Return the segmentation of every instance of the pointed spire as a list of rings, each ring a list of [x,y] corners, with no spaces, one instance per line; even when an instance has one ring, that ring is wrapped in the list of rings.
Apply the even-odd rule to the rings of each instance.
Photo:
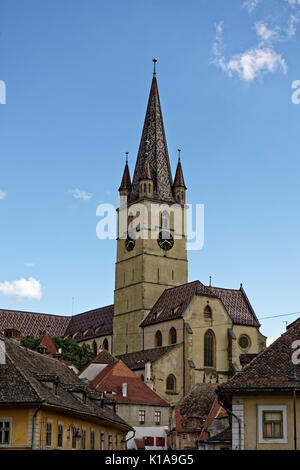
[[[143,172],[141,179],[145,179],[149,180],[152,179],[151,175],[151,171],[149,161],[149,145],[150,143],[147,139],[146,143],[145,154],[145,160]]]
[[[180,155],[181,150],[179,147],[178,152],[178,163],[175,175],[174,182],[174,187],[182,187],[186,189],[185,183],[184,180],[182,168],[181,164],[181,160]]]
[[[126,190],[130,191],[131,187],[131,180],[129,168],[128,163],[128,152],[126,152],[126,161],[122,179],[121,184],[119,188],[119,192],[121,190]]]
[[[172,190],[173,183],[167,146],[159,97],[155,67],[151,87],[143,130],[138,153],[134,175],[132,183],[132,187],[131,200],[136,200],[139,196],[139,181],[143,177],[146,160],[149,165],[150,170],[153,181],[153,197],[159,200],[169,202],[174,202],[174,198]],[[157,59],[153,60],[155,66]]]

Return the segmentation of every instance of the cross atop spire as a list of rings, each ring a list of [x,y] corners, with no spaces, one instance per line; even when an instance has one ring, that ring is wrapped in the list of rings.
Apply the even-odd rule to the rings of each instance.
[[[153,58],[152,60],[154,64],[154,67],[153,76],[156,77],[156,68],[157,58]]]
[[[154,65],[154,72],[150,92],[142,134],[132,183],[131,200],[137,199],[139,195],[139,181],[143,178],[145,165],[146,161],[148,163],[153,181],[153,198],[161,201],[174,203],[174,196],[172,190],[173,183],[167,145],[160,102],[157,83],[155,66],[157,59],[153,59]]]

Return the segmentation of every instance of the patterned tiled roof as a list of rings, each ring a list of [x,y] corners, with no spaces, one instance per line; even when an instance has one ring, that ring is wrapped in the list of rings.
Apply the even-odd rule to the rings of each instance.
[[[92,339],[93,338],[106,335],[112,335],[113,331],[113,318],[114,308],[113,304],[108,306],[92,310],[75,315],[72,317],[64,336],[72,337],[76,334],[74,338],[76,341]]]
[[[108,365],[98,374],[92,382],[92,386],[99,392],[115,392],[112,394],[106,394],[115,399],[117,403],[135,403],[162,406],[169,406],[166,401],[161,398],[152,390],[133,372],[120,360]],[[122,384],[127,383],[127,395],[125,398],[122,394]]]
[[[300,317],[293,325],[266,349],[260,353],[247,365],[231,379],[226,383],[219,387],[219,391],[223,392],[232,391],[246,392],[265,391],[269,392],[273,390],[289,390],[293,388],[294,384],[289,379],[295,369],[296,374],[300,379],[300,364],[294,365],[292,361],[292,355],[294,351],[292,347],[293,342],[299,340],[300,336]]]
[[[145,369],[145,363],[149,361],[153,363],[173,349],[179,345],[172,345],[169,346],[154,348],[142,351],[132,352],[134,353],[129,353],[117,356],[118,359],[120,359],[132,370]]]
[[[171,202],[175,202],[172,190],[173,183],[167,146],[161,109],[157,83],[156,77],[154,76],[152,82],[144,124],[135,170],[132,183],[132,190],[130,199],[133,201],[138,198],[139,192],[139,181],[143,178],[144,174],[145,161],[149,162],[151,174],[153,181],[153,197],[163,201]]]
[[[0,332],[12,327],[16,328],[21,332],[21,338],[28,336],[38,337],[48,332],[52,337],[57,336],[64,336],[66,330],[72,317],[70,317],[30,312],[16,311],[1,309],[0,312]]]
[[[203,285],[199,280],[193,282],[165,290],[153,307],[147,316],[141,324],[142,327],[157,323],[183,317],[181,316],[192,299],[194,295],[202,295],[219,298],[222,302],[226,310],[234,323],[252,326],[259,326],[258,320],[242,287],[238,290],[221,288],[208,286]]]

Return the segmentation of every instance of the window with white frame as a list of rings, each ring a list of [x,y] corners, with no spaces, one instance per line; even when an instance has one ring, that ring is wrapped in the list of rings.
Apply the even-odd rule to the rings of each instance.
[[[113,439],[112,435],[109,435],[108,438],[108,449],[111,450],[112,450],[113,446]]]
[[[258,407],[258,417],[259,439],[259,443],[287,443],[287,420],[286,405],[263,405]]]
[[[11,427],[10,422],[9,420],[0,420],[0,445],[8,445],[10,442]]]
[[[161,424],[161,412],[159,411],[155,411],[155,424],[157,425]]]
[[[145,410],[139,410],[139,422],[140,424],[144,424],[145,422]]]

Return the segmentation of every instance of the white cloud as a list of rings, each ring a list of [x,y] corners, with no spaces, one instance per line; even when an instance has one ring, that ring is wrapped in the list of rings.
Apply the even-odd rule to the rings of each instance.
[[[35,263],[26,263],[25,266],[28,267],[32,268],[35,267]]]
[[[0,200],[4,200],[6,198],[7,192],[3,190],[0,189]]]
[[[286,29],[287,40],[288,39],[290,39],[295,36],[296,32],[296,24],[298,24],[300,20],[299,19],[299,14],[296,15],[292,14],[291,14],[289,18],[288,25]]]
[[[258,44],[256,47],[249,49],[244,52],[234,55],[230,58],[226,59],[223,54],[224,45],[223,40],[223,30],[224,26],[223,22],[220,22],[215,25],[216,35],[213,45],[213,58],[212,63],[223,70],[230,77],[237,75],[242,80],[250,82],[262,75],[269,72],[273,72],[280,69],[286,74],[287,68],[285,61],[281,55],[274,51],[273,47],[265,47],[263,43]],[[271,30],[259,27],[260,35],[270,37],[270,32]]]
[[[254,48],[234,56],[224,65],[225,72],[226,71],[230,77],[235,73],[239,76],[240,79],[250,82],[252,81],[262,74],[269,72],[273,72],[280,68],[286,74],[287,67],[285,62],[281,55],[277,53],[271,48]]]
[[[84,200],[86,201],[91,199],[92,198],[92,194],[82,190],[78,189],[75,189],[70,191],[75,199]]]
[[[259,22],[255,24],[255,28],[256,32],[259,37],[263,42],[267,42],[276,38],[277,34],[277,28],[272,30],[271,28],[270,30],[266,24],[262,22]]]
[[[2,295],[9,296],[14,296],[20,299],[26,298],[31,299],[42,299],[42,287],[39,281],[31,277],[27,281],[24,277],[18,280],[10,281],[12,282],[6,281],[0,284],[0,291]]]
[[[255,10],[257,6],[260,2],[262,0],[247,0],[242,4],[242,8],[243,7],[247,8],[248,12],[251,13]]]

